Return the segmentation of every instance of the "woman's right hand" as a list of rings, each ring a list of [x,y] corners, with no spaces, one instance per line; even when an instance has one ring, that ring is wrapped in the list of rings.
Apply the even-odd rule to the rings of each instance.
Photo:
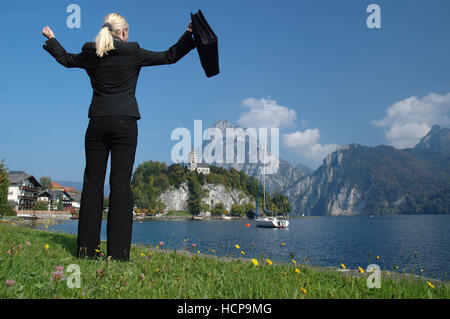
[[[44,29],[43,27],[42,34],[46,37],[48,38],[46,39],[50,39],[55,37],[53,32],[47,25]]]
[[[187,30],[192,33],[192,22],[191,20],[188,26]]]

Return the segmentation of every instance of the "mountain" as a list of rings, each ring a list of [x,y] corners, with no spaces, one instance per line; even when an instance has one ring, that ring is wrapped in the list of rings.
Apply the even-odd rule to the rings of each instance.
[[[422,160],[428,165],[428,169],[432,170],[436,174],[442,174],[450,176],[450,129],[438,125],[434,125],[427,135],[421,139],[421,140],[414,148],[404,150],[414,156]]]
[[[306,174],[310,174],[314,172],[314,170],[305,165],[300,163],[295,163],[297,164],[293,164],[293,165],[296,169],[301,171]]]
[[[291,184],[299,180],[304,175],[313,171],[313,170],[302,164],[297,164],[293,165],[279,157],[279,168],[277,174],[266,174],[266,188],[268,192],[273,193],[276,191],[284,192]],[[239,163],[235,160],[234,163],[212,163],[210,164],[229,169],[232,167],[239,171],[243,171],[247,175],[259,178],[260,169],[263,167],[260,162],[256,163],[249,163],[248,157],[249,147],[248,137],[246,137],[245,144],[245,163]],[[227,120],[222,119],[209,126],[213,128],[217,128],[222,132],[223,138],[224,152],[223,157],[225,161],[225,153],[227,148],[225,136],[226,130],[228,128],[240,128]],[[235,158],[236,160],[237,149],[237,145],[231,145],[227,147],[233,147],[234,149]],[[259,154],[259,147],[256,148]]]
[[[421,214],[450,213],[450,173],[449,138],[450,130],[439,126],[433,126],[432,130],[412,149],[401,150],[385,145],[370,147],[354,144],[344,146],[327,156],[320,167],[312,173],[302,177],[285,191],[290,200],[294,214],[316,215],[397,214]]]
[[[420,152],[426,152],[431,151],[429,152],[446,153],[450,153],[450,131],[448,128],[442,127],[438,125],[434,125],[427,135],[423,137],[419,143],[413,149]]]

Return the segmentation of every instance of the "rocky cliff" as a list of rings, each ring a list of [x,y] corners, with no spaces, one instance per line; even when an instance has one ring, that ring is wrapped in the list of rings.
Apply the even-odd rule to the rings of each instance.
[[[219,203],[223,203],[226,210],[231,211],[232,204],[237,204],[242,205],[247,203],[252,199],[240,190],[228,188],[220,184],[210,184],[208,183],[202,186],[203,189],[207,195],[202,200],[202,202],[209,205],[212,207]],[[184,182],[177,188],[172,187],[158,197],[158,200],[162,202],[165,206],[167,211],[171,210],[180,211],[187,211],[187,202],[189,198],[189,192],[187,182]]]

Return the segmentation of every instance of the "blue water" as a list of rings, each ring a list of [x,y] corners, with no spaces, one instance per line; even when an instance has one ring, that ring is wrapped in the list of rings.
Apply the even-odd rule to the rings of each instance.
[[[214,254],[209,250],[214,249],[216,255],[225,256],[243,257],[239,251],[244,250],[246,258],[258,258],[262,255],[274,261],[290,261],[292,257],[299,263],[304,263],[307,256],[311,265],[337,266],[344,262],[348,268],[367,267],[370,263],[375,263],[385,270],[393,270],[394,265],[398,266],[397,272],[412,272],[414,265],[414,251],[417,250],[416,273],[423,268],[423,276],[444,279],[450,271],[450,216],[435,215],[431,216],[388,216],[371,218],[367,216],[341,217],[310,217],[291,219],[289,229],[278,229],[256,228],[253,221],[243,220],[231,221],[223,220],[201,221],[184,220],[176,221],[135,221],[133,227],[133,243],[155,245],[164,242],[164,248],[175,249],[184,249],[187,245],[192,251],[210,254]],[[77,234],[77,220],[69,220],[50,226],[47,230]],[[103,220],[101,236],[106,241],[106,224]],[[45,229],[41,223],[33,227]],[[191,243],[197,244],[196,248],[192,249]],[[245,227],[245,223],[250,223],[251,227]],[[236,243],[240,246],[240,250],[235,248]],[[380,257],[377,261],[376,256]]]

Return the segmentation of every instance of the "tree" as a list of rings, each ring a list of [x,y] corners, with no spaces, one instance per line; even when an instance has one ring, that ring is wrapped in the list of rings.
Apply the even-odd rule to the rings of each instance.
[[[165,163],[149,161],[147,161],[138,166],[135,172],[131,183],[134,200],[137,207],[142,209],[145,208],[152,209],[157,207],[157,199],[161,193],[167,190],[170,185],[170,179],[168,176],[169,172]]]
[[[206,212],[210,211],[211,208],[209,204],[204,203],[202,204],[201,205],[201,211]]]
[[[231,214],[232,216],[241,217],[245,215],[245,207],[235,203],[235,204],[232,205]]]
[[[63,209],[63,197],[61,193],[58,197],[57,208],[58,211],[62,211]]]
[[[282,195],[279,191],[276,191],[273,197],[273,203],[276,207],[277,211],[282,212],[289,212],[290,210],[290,204],[286,196]]]
[[[4,168],[4,161],[3,159],[0,163],[0,215],[10,216],[15,215],[15,212],[13,208],[9,204],[7,199],[9,186],[9,180],[7,171]]]
[[[228,215],[228,211],[225,209],[225,205],[221,202],[220,202],[216,204],[215,204],[213,209],[211,210],[211,214],[215,216]]]
[[[9,186],[9,182],[8,175],[5,169],[4,168],[4,164],[3,159],[0,163],[0,203],[3,203],[7,201],[8,190]]]
[[[50,177],[46,176],[40,178],[41,189],[44,190],[51,189],[52,187],[51,182],[52,184],[52,181]]]
[[[195,216],[199,214],[201,211],[201,200],[203,196],[203,194],[202,189],[197,177],[197,173],[195,172],[191,172],[188,176],[188,184],[189,194],[190,192],[189,198],[187,202],[188,208],[189,213],[190,213]]]
[[[42,211],[47,211],[48,209],[48,204],[47,204],[44,202],[40,201],[34,206],[33,210]]]
[[[231,167],[229,172],[230,178],[230,183],[232,187],[237,189],[241,189],[241,177],[239,173],[235,168]]]
[[[171,183],[175,188],[179,188],[182,183],[184,182],[185,178],[185,171],[181,164],[174,164],[170,166],[169,165],[168,172],[169,179]]]
[[[249,202],[244,205],[244,210],[247,217],[252,218],[254,217],[254,213],[256,208],[255,204]]]

